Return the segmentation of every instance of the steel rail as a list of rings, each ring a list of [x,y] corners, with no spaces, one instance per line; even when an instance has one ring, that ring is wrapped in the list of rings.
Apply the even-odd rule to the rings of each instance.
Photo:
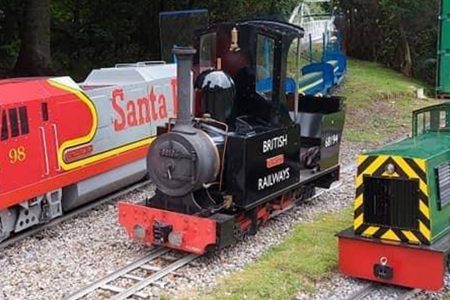
[[[126,299],[131,296],[134,295],[141,290],[150,285],[169,274],[186,265],[192,261],[200,256],[196,254],[189,254],[176,261],[165,267],[159,271],[139,282],[135,284],[135,285],[109,299],[112,300],[119,300]]]
[[[369,282],[364,284],[361,288],[355,291],[345,298],[347,300],[360,300],[364,299],[369,296],[373,293],[381,290],[387,288],[393,288],[396,290],[391,293],[395,293],[396,295],[395,299],[400,300],[406,300],[413,299],[416,295],[423,290],[417,289],[406,288],[391,286],[386,286],[382,285],[373,282]]]
[[[364,286],[350,294],[349,296],[344,299],[349,300],[361,300],[368,296],[371,293],[376,290],[377,287],[376,284],[372,283],[366,283]]]
[[[196,254],[186,254],[163,267],[155,267],[150,265],[151,262],[162,257],[171,250],[162,248],[156,248],[153,251],[146,255],[110,274],[62,299],[65,300],[78,300],[87,296],[96,291],[106,290],[115,293],[107,299],[114,300],[120,300],[135,296],[141,298],[149,298],[146,294],[141,292],[141,290],[155,283],[169,274],[175,274],[174,272],[180,268],[188,264],[200,256]],[[131,286],[126,288],[115,286],[113,282],[119,279],[131,279],[137,282]],[[142,277],[131,274],[134,271],[140,269],[154,272],[146,277]]]
[[[121,277],[153,260],[163,255],[169,251],[168,249],[158,248],[148,254],[144,256],[114,272],[100,279],[70,295],[62,299],[65,300],[73,300],[80,299],[96,290]]]
[[[405,292],[401,294],[397,297],[397,300],[407,300],[414,299],[415,296],[419,293],[423,291],[424,290],[418,289],[407,289],[409,290],[405,290]]]
[[[152,267],[146,264],[170,251],[169,249],[158,248],[147,255],[124,267],[95,282],[64,298],[64,300],[77,300],[82,298],[97,290],[106,290],[114,293],[114,295],[108,299],[115,300],[126,299],[132,296],[143,298],[147,296],[140,292],[144,288],[155,283],[169,274],[174,272],[178,269],[188,264],[192,261],[200,256],[195,254],[188,254],[164,267],[160,269]],[[121,288],[113,285],[112,282],[120,278],[132,279],[136,281],[134,285],[128,288]],[[156,272],[145,278],[130,274],[129,273],[139,268],[149,270],[153,270]],[[343,185],[344,179],[329,189],[325,189],[312,197],[310,199],[318,197],[323,194],[340,187]],[[347,174],[355,168],[354,163],[343,168],[341,172],[343,174]]]

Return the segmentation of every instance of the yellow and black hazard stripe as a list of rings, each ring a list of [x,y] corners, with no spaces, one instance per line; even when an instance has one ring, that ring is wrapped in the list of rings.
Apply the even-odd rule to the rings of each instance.
[[[425,160],[419,159],[415,159],[384,155],[374,156],[360,155],[358,158],[358,164],[356,180],[356,190],[354,210],[354,227],[355,233],[363,236],[411,243],[416,244],[430,244],[431,240],[431,228],[429,200],[426,172],[426,165]],[[406,230],[368,224],[364,222],[364,176],[387,177],[397,177],[418,180],[419,188],[419,204],[418,229]],[[390,164],[394,166],[392,172],[386,172]]]

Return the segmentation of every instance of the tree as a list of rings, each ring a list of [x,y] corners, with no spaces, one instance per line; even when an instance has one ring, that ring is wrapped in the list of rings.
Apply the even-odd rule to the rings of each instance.
[[[391,68],[399,71],[408,76],[414,76],[432,83],[435,75],[433,61],[436,55],[437,18],[440,0],[336,0],[335,3],[347,16],[348,31],[347,36],[348,54],[358,58],[380,62]]]
[[[24,14],[23,23],[20,29],[20,49],[16,64],[13,72],[20,75],[48,75],[53,73],[51,61],[50,42],[50,0],[26,0]]]

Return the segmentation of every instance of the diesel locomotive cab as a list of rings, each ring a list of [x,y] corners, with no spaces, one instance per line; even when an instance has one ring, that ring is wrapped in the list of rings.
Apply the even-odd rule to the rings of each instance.
[[[150,147],[148,157],[149,174],[156,186],[155,195],[139,205],[121,203],[119,207],[119,220],[127,229],[130,235],[147,243],[158,244],[197,253],[203,253],[212,246],[221,247],[231,244],[244,232],[256,233],[257,226],[277,212],[290,207],[299,200],[312,195],[316,186],[327,187],[339,177],[339,144],[343,123],[342,98],[299,97],[298,89],[300,40],[303,36],[303,29],[294,25],[277,21],[261,20],[235,22],[218,24],[196,33],[195,48],[174,48],[178,64],[178,116],[174,124],[168,124]],[[191,59],[193,59],[193,79],[191,73]]]

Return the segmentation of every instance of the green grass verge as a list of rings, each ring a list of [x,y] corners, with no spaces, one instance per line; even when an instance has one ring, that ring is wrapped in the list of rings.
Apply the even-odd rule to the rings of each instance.
[[[337,267],[337,239],[334,235],[340,229],[351,225],[352,215],[351,209],[346,209],[339,213],[329,214],[323,214],[317,217],[313,222],[297,225],[293,232],[279,245],[272,248],[257,262],[248,266],[244,270],[225,277],[214,291],[202,296],[203,299],[290,299],[299,291],[313,291],[315,282],[325,277],[331,271]]]
[[[350,59],[348,62],[348,74],[339,94],[346,97],[346,124],[344,132],[344,137],[348,140],[354,142],[375,142],[383,140],[390,136],[406,133],[410,133],[411,123],[411,113],[415,109],[432,104],[435,101],[418,100],[415,96],[415,92],[418,87],[422,87],[426,89],[431,89],[427,85],[418,81],[412,80],[394,71],[382,67],[375,63]]]

